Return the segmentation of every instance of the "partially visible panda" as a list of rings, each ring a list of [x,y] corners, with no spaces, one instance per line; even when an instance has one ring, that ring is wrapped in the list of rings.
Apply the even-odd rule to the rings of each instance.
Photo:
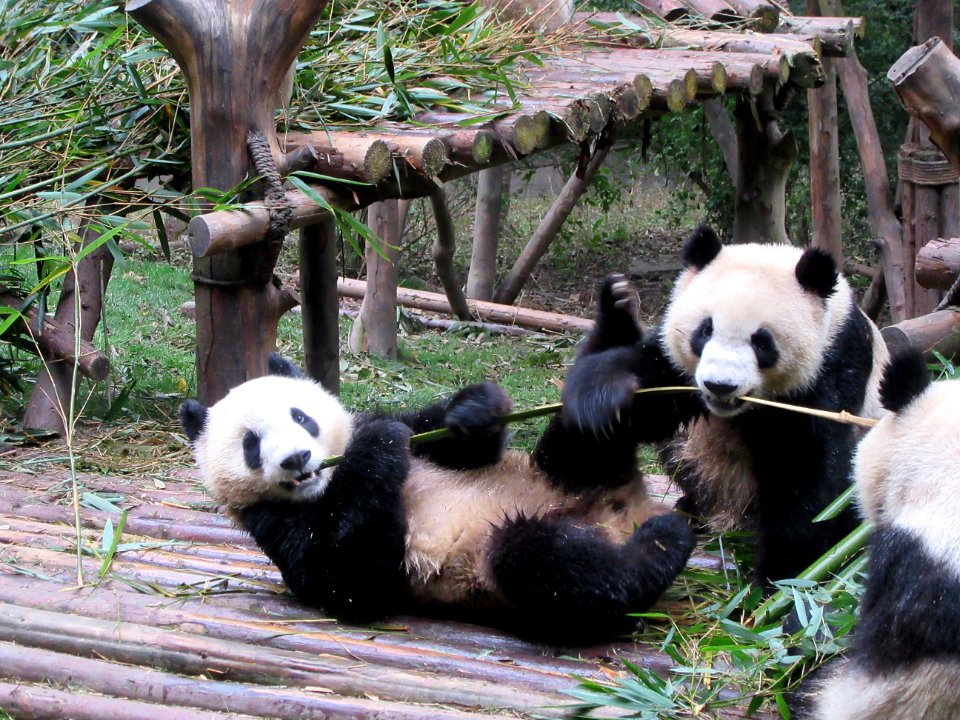
[[[960,526],[956,523],[960,507],[960,381],[931,382],[922,357],[911,353],[892,360],[881,384],[882,402],[891,411],[861,440],[854,463],[861,512],[874,523],[866,585],[850,657],[824,669],[802,693],[806,706],[801,716],[815,720],[946,720],[960,717]]]
[[[181,407],[181,419],[209,494],[246,530],[280,570],[287,587],[302,600],[348,620],[369,620],[404,611],[457,611],[554,645],[577,645],[608,640],[630,631],[637,621],[627,613],[644,611],[662,594],[685,565],[695,542],[688,520],[648,496],[635,462],[636,442],[611,441],[553,419],[536,452],[555,461],[549,470],[522,452],[504,451],[506,432],[499,418],[511,408],[510,399],[491,382],[468,386],[449,399],[414,412],[397,415],[353,414],[286,360],[270,356],[271,375],[245,382],[209,408],[190,400]],[[454,437],[409,448],[409,435],[443,427],[454,430]],[[344,454],[339,466],[317,471],[325,457]]]
[[[782,410],[748,404],[737,398],[747,395],[827,410],[878,416],[878,384],[888,353],[877,328],[858,308],[851,290],[826,252],[783,245],[746,244],[723,247],[713,230],[700,226],[681,249],[685,269],[676,282],[660,328],[647,334],[626,297],[631,293],[622,275],[607,278],[601,297],[622,299],[599,304],[596,326],[570,374],[564,396],[565,412],[574,424],[583,428],[608,426],[612,436],[650,442],[672,440],[665,449],[666,464],[686,494],[679,507],[703,518],[713,529],[748,528],[758,530],[756,573],[761,583],[794,577],[857,524],[854,510],[821,524],[810,521],[849,484],[851,460],[858,435],[853,427]],[[700,393],[634,396],[636,388],[695,384]]]

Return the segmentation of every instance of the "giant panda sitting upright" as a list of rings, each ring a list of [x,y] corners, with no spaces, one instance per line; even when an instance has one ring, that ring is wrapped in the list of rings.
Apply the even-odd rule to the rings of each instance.
[[[895,358],[887,368],[881,387],[882,404],[890,411],[862,440],[855,455],[854,472],[862,513],[873,522],[868,572],[850,657],[827,665],[802,690],[802,717],[814,720],[945,720],[960,717],[960,527],[957,523],[960,505],[960,380],[931,383],[923,358],[913,353]]]
[[[636,623],[627,613],[643,611],[659,597],[685,565],[695,542],[687,520],[649,497],[635,463],[636,442],[611,442],[594,433],[567,427],[561,418],[554,418],[537,451],[562,462],[551,472],[518,451],[504,451],[506,432],[498,418],[510,409],[510,400],[498,386],[488,383],[468,386],[446,401],[397,416],[348,413],[339,401],[280,357],[270,356],[271,375],[245,382],[209,408],[190,400],[181,407],[181,419],[209,494],[245,529],[280,570],[287,587],[302,600],[345,619],[370,620],[408,610],[458,611],[559,646],[605,641],[629,631]],[[456,431],[453,437],[409,448],[409,435],[443,427]],[[337,466],[317,471],[325,457],[344,454]]]
[[[713,231],[701,226],[686,242],[681,252],[685,268],[676,283],[659,330],[645,334],[628,302],[600,303],[595,329],[571,372],[564,395],[565,413],[580,428],[609,426],[608,434],[647,442],[674,439],[667,447],[667,466],[686,494],[680,507],[704,518],[712,528],[748,527],[758,532],[756,571],[761,583],[795,576],[854,527],[857,521],[853,509],[828,522],[810,521],[849,485],[851,460],[857,437],[854,427],[783,410],[749,404],[737,399],[746,395],[827,410],[877,416],[879,375],[888,354],[878,330],[858,308],[851,290],[826,252],[783,245],[746,244],[723,247]],[[636,388],[696,384],[700,394],[633,395]],[[602,297],[625,296],[623,276],[608,277]]]

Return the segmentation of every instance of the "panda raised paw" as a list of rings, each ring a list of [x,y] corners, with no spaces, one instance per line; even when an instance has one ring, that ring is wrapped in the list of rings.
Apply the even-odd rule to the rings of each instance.
[[[617,273],[609,275],[605,278],[601,287],[599,305],[598,309],[600,314],[607,315],[618,313],[624,313],[632,319],[639,318],[639,304],[636,289],[624,274]]]
[[[602,435],[621,419],[621,415],[632,406],[635,391],[640,388],[639,380],[631,368],[635,354],[630,348],[614,348],[603,352],[581,357],[573,367],[565,384],[562,398],[564,421],[582,430]]]
[[[504,428],[503,417],[511,411],[514,403],[502,388],[490,381],[471,385],[459,391],[450,400],[444,413],[444,425],[458,435],[497,434]]]

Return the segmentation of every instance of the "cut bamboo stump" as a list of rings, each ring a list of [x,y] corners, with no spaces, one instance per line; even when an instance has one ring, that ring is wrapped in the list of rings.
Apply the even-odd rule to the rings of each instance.
[[[593,321],[587,319],[489,302],[467,299],[471,315],[481,320],[504,325],[514,325],[554,332],[588,332],[593,326]],[[397,303],[403,306],[445,314],[451,314],[451,308],[445,297],[441,294],[424,291],[401,288],[397,289]],[[368,284],[360,280],[340,278],[338,282],[338,291],[343,297],[363,298]]]

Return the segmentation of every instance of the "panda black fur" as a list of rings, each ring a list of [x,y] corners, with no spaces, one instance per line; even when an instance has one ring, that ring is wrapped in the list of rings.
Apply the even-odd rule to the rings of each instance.
[[[960,717],[960,528],[957,524],[960,501],[960,380],[931,383],[922,356],[910,354],[895,358],[886,370],[881,388],[882,403],[891,411],[867,434],[858,447],[853,466],[861,510],[874,523],[865,592],[849,658],[827,665],[802,691],[801,717],[817,720],[944,720]]]
[[[644,441],[670,441],[666,463],[686,494],[680,507],[705,519],[714,528],[746,527],[758,530],[757,576],[762,582],[795,576],[857,524],[852,510],[831,521],[813,524],[810,520],[847,486],[857,434],[853,427],[776,409],[746,404],[736,398],[747,395],[833,411],[843,410],[871,416],[879,415],[878,384],[887,351],[877,328],[858,310],[852,292],[826,252],[783,245],[744,244],[724,247],[710,228],[700,227],[685,243],[682,254],[686,270],[678,277],[660,329],[646,334],[628,304],[600,301],[595,329],[571,372],[564,399],[568,416],[581,427],[612,426],[614,436]],[[694,384],[701,390],[699,394],[632,396],[635,388]],[[606,279],[602,297],[624,296],[627,286],[621,275]]]
[[[336,399],[286,361],[272,355],[271,375],[242,384],[210,408],[189,400],[180,412],[207,490],[252,537],[278,567],[289,589],[301,599],[344,619],[364,621],[413,609],[465,614],[559,646],[607,640],[629,631],[636,622],[627,613],[643,611],[663,593],[686,563],[695,541],[687,520],[649,497],[635,463],[636,443],[612,443],[554,419],[536,451],[560,463],[550,471],[523,453],[505,450],[506,431],[498,419],[510,409],[510,399],[491,382],[468,386],[446,401],[396,416],[348,413]],[[443,427],[454,429],[454,437],[409,448],[409,435]],[[341,464],[315,473],[323,458],[344,454]]]

